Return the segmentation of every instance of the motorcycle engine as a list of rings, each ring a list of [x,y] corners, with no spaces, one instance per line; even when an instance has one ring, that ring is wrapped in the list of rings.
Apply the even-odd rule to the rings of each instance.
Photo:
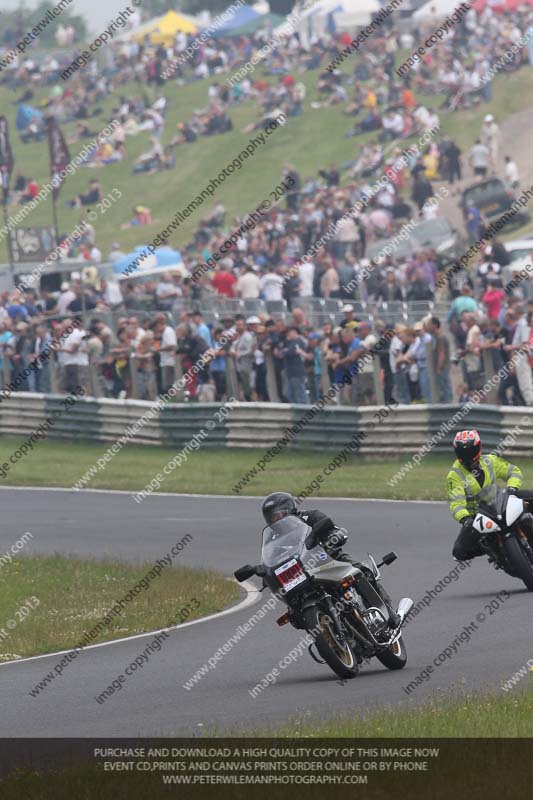
[[[383,614],[378,608],[371,608],[364,611],[362,615],[364,621],[372,635],[377,638],[385,629],[388,625],[388,621]]]

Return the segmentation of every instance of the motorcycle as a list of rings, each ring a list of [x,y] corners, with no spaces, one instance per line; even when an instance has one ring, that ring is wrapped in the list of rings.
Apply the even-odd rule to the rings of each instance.
[[[533,550],[521,523],[526,513],[524,501],[514,494],[509,494],[508,490],[495,486],[493,497],[479,504],[473,525],[474,529],[480,534],[480,546],[489,557],[489,561],[497,569],[501,569],[512,577],[521,579],[529,590],[533,592]]]
[[[260,577],[277,598],[286,604],[288,609],[276,622],[280,626],[290,623],[294,628],[307,631],[313,639],[308,648],[313,659],[321,664],[326,663],[340,678],[347,679],[356,677],[363,661],[375,657],[388,669],[394,670],[403,668],[408,660],[401,630],[414,601],[405,597],[399,604],[397,614],[400,621],[394,628],[390,627],[388,610],[383,600],[363,570],[349,563],[336,560],[320,544],[320,535],[328,532],[333,525],[327,517],[311,528],[301,518],[290,515],[263,529],[261,563],[256,566],[247,565],[234,572],[237,581],[242,582],[254,576]],[[370,554],[367,562],[362,562],[376,580],[380,578],[380,568],[396,561],[397,553],[391,552],[384,556],[379,565]]]

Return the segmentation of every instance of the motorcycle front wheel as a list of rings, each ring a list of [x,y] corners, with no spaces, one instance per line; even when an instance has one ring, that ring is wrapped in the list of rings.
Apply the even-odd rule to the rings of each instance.
[[[391,670],[395,670],[402,669],[407,662],[407,655],[405,645],[401,635],[389,648],[381,653],[376,655],[377,659],[386,667]]]
[[[349,644],[346,640],[341,641],[336,633],[334,623],[329,613],[321,608],[315,606],[305,611],[305,628],[313,636],[318,653],[338,677],[347,679],[355,677],[358,672],[358,665]]]
[[[503,546],[506,558],[516,576],[522,580],[529,591],[533,591],[533,567],[522,547],[516,538],[513,536],[504,541]]]

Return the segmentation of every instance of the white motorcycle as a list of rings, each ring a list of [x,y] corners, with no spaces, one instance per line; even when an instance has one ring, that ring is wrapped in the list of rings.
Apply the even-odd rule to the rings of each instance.
[[[400,602],[397,613],[400,623],[391,628],[388,611],[372,580],[361,570],[349,563],[333,559],[319,543],[322,525],[326,531],[331,525],[331,520],[321,521],[312,529],[298,516],[288,516],[266,527],[263,532],[261,564],[256,566],[246,565],[235,572],[236,579],[241,582],[253,576],[261,577],[274,594],[287,605],[288,611],[277,620],[278,625],[290,624],[311,634],[313,641],[309,646],[309,654],[319,663],[326,663],[340,678],[352,678],[356,676],[363,661],[375,657],[389,669],[402,669],[408,660],[401,630],[414,602],[408,597]],[[398,556],[392,551],[378,565],[371,555],[364,564],[376,581],[380,576],[380,567],[391,564]]]

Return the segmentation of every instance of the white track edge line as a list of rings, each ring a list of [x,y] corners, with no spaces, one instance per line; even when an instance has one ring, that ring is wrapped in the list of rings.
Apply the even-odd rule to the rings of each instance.
[[[231,614],[236,613],[258,602],[260,593],[258,589],[249,581],[246,581],[240,584],[246,591],[246,597],[236,605],[222,611],[185,623],[144,633],[100,643],[83,647],[80,652],[84,652],[88,650],[110,646],[143,638],[153,636],[164,631],[174,631],[181,630],[187,627],[210,621]],[[0,667],[60,656],[72,652],[73,648],[66,650],[13,660],[0,663]]]
[[[77,494],[84,493],[97,493],[127,495],[134,495],[135,491],[107,489],[91,489],[87,488],[79,489],[74,489],[67,487],[55,487],[11,486],[1,485],[0,490],[55,492],[72,492]],[[159,492],[153,492],[146,499],[150,497],[197,498],[222,499],[230,499],[234,500],[247,499],[264,500],[264,495],[257,496],[251,495],[200,494],[188,493]],[[376,498],[332,497],[327,497],[317,496],[316,500],[325,501],[391,503],[440,504],[447,501],[443,500],[403,500],[387,498]]]

